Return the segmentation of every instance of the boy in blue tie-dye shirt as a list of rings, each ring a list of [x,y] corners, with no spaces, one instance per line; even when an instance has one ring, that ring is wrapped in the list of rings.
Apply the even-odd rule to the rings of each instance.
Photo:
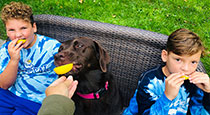
[[[124,115],[136,114],[165,115],[183,115],[187,114],[198,115],[208,115],[210,110],[209,106],[210,97],[209,99],[210,87],[210,80],[208,75],[204,73],[195,71],[200,60],[200,55],[204,52],[204,48],[200,39],[196,34],[186,29],[178,29],[169,36],[167,43],[166,49],[162,51],[161,56],[162,60],[166,64],[163,66],[159,65],[145,72],[141,75],[142,79],[138,84],[138,86],[134,96],[131,100],[129,107],[124,111]],[[186,79],[180,76],[186,76],[190,78]]]
[[[12,2],[6,5],[2,8],[1,15],[2,20],[5,25],[6,31],[10,41],[6,42],[0,49],[0,110],[0,114],[4,113],[24,115],[25,114],[37,114],[42,101],[45,97],[45,90],[53,81],[57,79],[57,75],[54,73],[53,68],[55,67],[54,62],[54,56],[57,52],[60,45],[60,43],[56,40],[42,35],[36,34],[37,28],[35,23],[33,20],[33,16],[31,7],[20,2]],[[25,44],[22,41],[18,43],[17,40],[26,40]]]

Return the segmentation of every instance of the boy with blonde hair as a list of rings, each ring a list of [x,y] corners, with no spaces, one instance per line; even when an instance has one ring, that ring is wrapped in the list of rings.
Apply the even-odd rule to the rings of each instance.
[[[136,93],[136,97],[138,108],[138,114],[165,115],[163,114],[170,115],[183,115],[191,113],[193,115],[207,115],[209,111],[210,111],[208,107],[204,107],[202,102],[204,95],[209,95],[210,91],[210,80],[208,75],[204,73],[196,71],[201,56],[204,52],[204,48],[200,39],[196,34],[186,29],[178,29],[169,36],[167,42],[166,49],[162,50],[161,57],[163,62],[166,64],[162,66],[160,65],[147,71],[142,74],[142,80],[139,82]],[[129,111],[127,110],[123,113],[126,115]],[[204,99],[208,101],[210,100],[208,97]]]
[[[41,105],[42,100],[45,98],[45,90],[53,81],[57,79],[57,75],[54,73],[53,68],[55,67],[54,62],[54,56],[57,52],[60,45],[60,43],[56,40],[42,35],[36,34],[37,30],[36,24],[33,19],[33,15],[31,7],[27,5],[20,2],[11,2],[3,7],[1,13],[1,18],[5,26],[7,35],[10,40],[1,46],[0,51],[0,110],[0,114],[6,113],[9,114],[16,114],[20,115],[31,114],[37,114],[38,111]]]

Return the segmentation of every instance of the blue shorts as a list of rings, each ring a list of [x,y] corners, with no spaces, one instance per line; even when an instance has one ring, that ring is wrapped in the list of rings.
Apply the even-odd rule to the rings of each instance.
[[[5,89],[0,88],[0,115],[37,115],[39,108],[40,110],[41,104],[28,100],[25,99],[17,96],[8,90],[3,90]]]

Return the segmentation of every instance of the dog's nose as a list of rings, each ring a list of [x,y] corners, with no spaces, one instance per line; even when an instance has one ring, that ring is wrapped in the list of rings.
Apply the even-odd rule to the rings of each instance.
[[[64,54],[63,53],[59,53],[55,55],[54,58],[55,60],[59,59],[60,60],[64,59]]]

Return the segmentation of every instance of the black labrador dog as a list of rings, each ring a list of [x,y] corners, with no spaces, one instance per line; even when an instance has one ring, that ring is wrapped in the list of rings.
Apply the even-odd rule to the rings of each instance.
[[[108,65],[110,61],[110,57],[105,49],[101,47],[101,45],[95,41],[89,38],[85,37],[80,37],[64,42],[60,47],[58,53],[54,57],[56,67],[64,64],[73,63],[73,67],[71,71],[70,71],[64,76],[72,75],[75,80],[78,80],[78,85],[75,93],[72,98],[75,103],[76,109],[74,114],[77,115],[120,115],[122,108],[122,100],[119,91],[112,75],[108,70]]]

